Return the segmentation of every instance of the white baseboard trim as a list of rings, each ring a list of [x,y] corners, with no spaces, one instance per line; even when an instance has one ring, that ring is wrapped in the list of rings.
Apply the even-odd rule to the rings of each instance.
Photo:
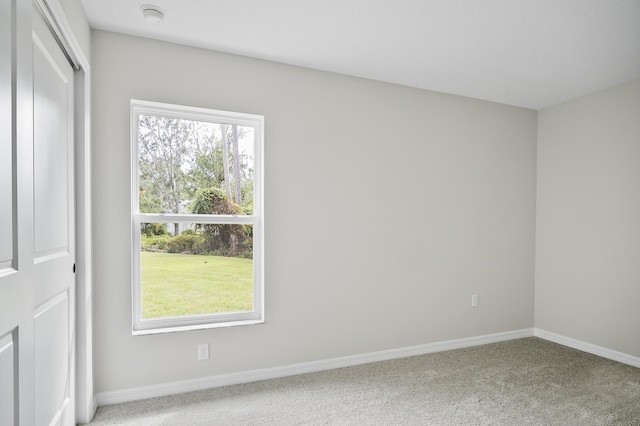
[[[564,336],[544,330],[538,328],[534,328],[534,336],[563,345],[612,360],[629,365],[640,368],[640,357],[637,357],[610,349]]]
[[[114,391],[102,392],[96,395],[97,405],[101,406],[162,396],[189,392],[230,385],[239,384],[316,372],[382,361],[487,344],[534,336],[533,328],[525,329],[432,343],[421,345],[342,357],[255,370],[206,377]]]

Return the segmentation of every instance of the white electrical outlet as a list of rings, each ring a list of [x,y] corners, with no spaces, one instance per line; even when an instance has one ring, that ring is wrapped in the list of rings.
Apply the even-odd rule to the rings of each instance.
[[[473,307],[477,307],[479,306],[478,301],[478,296],[477,294],[473,294],[471,298],[471,306]]]
[[[202,344],[198,344],[197,348],[198,356],[198,360],[205,360],[209,359],[209,345],[208,343],[204,343]]]

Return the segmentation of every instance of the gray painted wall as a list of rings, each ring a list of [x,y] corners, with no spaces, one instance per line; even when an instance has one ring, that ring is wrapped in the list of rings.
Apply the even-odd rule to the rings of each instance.
[[[93,96],[93,158],[95,375],[96,393],[218,374],[278,366],[533,327],[537,112],[530,110],[127,36],[94,30],[92,36]],[[259,325],[136,337],[131,336],[130,183],[129,99],[133,98],[265,115],[266,324]],[[196,343],[210,342],[213,357],[208,361],[196,361]],[[472,292],[480,295],[479,308],[470,308]]]
[[[635,356],[640,356],[640,211],[640,79],[540,111],[538,129],[538,170],[535,323],[538,328]]]

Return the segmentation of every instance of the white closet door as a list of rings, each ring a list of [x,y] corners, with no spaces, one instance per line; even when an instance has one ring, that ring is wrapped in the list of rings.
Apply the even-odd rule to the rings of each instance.
[[[31,0],[0,0],[0,425],[75,425],[74,381],[75,375],[74,321],[75,289],[74,267],[75,249],[74,196],[73,71],[43,20],[33,9]]]
[[[34,361],[33,340],[34,335],[33,312],[33,249],[32,168],[32,120],[31,55],[16,55],[15,51],[30,52],[31,42],[31,3],[13,0],[0,0],[0,425],[26,425],[35,423],[34,376]]]
[[[36,425],[75,425],[74,365],[75,355],[74,336],[75,288],[74,185],[73,136],[74,96],[73,69],[39,14],[34,10],[33,15],[33,192],[33,220],[34,304],[33,309],[34,327],[35,389]]]

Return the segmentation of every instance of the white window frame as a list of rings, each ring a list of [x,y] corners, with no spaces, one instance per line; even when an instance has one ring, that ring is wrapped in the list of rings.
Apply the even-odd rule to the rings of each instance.
[[[216,110],[132,99],[130,104],[131,116],[131,156],[132,262],[132,334],[138,335],[263,323],[264,319],[264,230],[263,184],[264,168],[263,151],[264,129],[264,116]],[[254,155],[254,179],[253,200],[254,210],[252,215],[204,215],[139,213],[138,152],[138,118],[139,114],[179,118],[189,120],[250,127],[255,128]],[[253,225],[253,310],[247,312],[210,314],[169,318],[143,319],[141,305],[140,259],[141,241],[141,223],[168,223],[184,222],[193,223]]]

